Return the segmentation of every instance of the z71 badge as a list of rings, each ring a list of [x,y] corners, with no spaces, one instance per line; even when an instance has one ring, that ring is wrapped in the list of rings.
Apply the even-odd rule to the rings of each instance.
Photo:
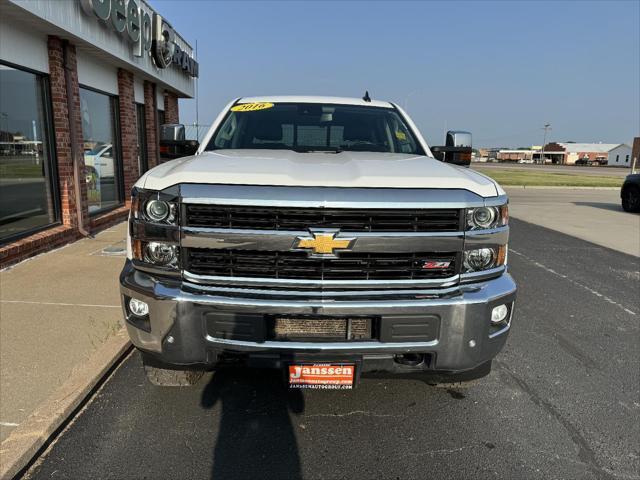
[[[436,261],[428,260],[423,263],[422,269],[429,270],[444,270],[448,269],[451,263],[450,261]]]

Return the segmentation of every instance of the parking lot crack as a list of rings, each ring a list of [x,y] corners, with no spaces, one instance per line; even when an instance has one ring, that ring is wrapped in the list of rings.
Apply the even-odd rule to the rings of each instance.
[[[597,461],[595,453],[588,442],[577,428],[568,420],[563,415],[552,403],[544,399],[523,379],[518,376],[503,363],[496,360],[495,362],[500,369],[526,394],[534,404],[542,408],[550,414],[554,419],[560,423],[578,449],[578,458],[599,478],[614,479],[614,475],[600,467]]]
[[[384,414],[380,414],[372,413],[368,411],[357,410],[353,411],[344,413],[324,413],[305,415],[305,417],[346,417],[355,415],[359,415],[371,417],[383,417],[398,418],[405,417],[405,415]]]
[[[429,450],[422,452],[410,452],[405,454],[404,456],[418,457],[422,456],[426,456],[445,455],[460,452],[464,450],[474,448],[474,446],[463,446],[458,448],[448,449],[443,449]]]

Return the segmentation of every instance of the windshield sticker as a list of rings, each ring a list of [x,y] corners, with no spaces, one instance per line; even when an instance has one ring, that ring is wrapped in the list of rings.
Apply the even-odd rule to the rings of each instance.
[[[403,141],[407,139],[406,135],[404,132],[400,131],[396,131],[395,134],[396,138],[399,140]]]
[[[231,108],[231,111],[236,112],[245,112],[262,110],[271,108],[275,105],[273,103],[261,102],[252,103],[242,104],[236,105]]]

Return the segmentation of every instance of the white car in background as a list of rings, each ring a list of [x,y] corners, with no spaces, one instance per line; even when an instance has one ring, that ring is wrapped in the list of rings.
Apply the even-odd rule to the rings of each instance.
[[[112,144],[99,144],[91,150],[85,151],[84,156],[84,160],[87,178],[87,182],[89,183],[89,177],[93,177],[94,175],[102,182],[107,179],[113,180],[115,177],[115,161],[114,161]]]

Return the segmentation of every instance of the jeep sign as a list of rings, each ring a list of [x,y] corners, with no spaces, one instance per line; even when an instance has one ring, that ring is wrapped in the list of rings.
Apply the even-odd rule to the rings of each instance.
[[[131,42],[134,46],[134,55],[140,57],[151,54],[155,65],[163,70],[173,64],[192,77],[198,77],[199,72],[198,63],[175,42],[175,33],[171,25],[155,12],[144,8],[135,0],[80,0],[81,8],[89,15],[94,16]]]

